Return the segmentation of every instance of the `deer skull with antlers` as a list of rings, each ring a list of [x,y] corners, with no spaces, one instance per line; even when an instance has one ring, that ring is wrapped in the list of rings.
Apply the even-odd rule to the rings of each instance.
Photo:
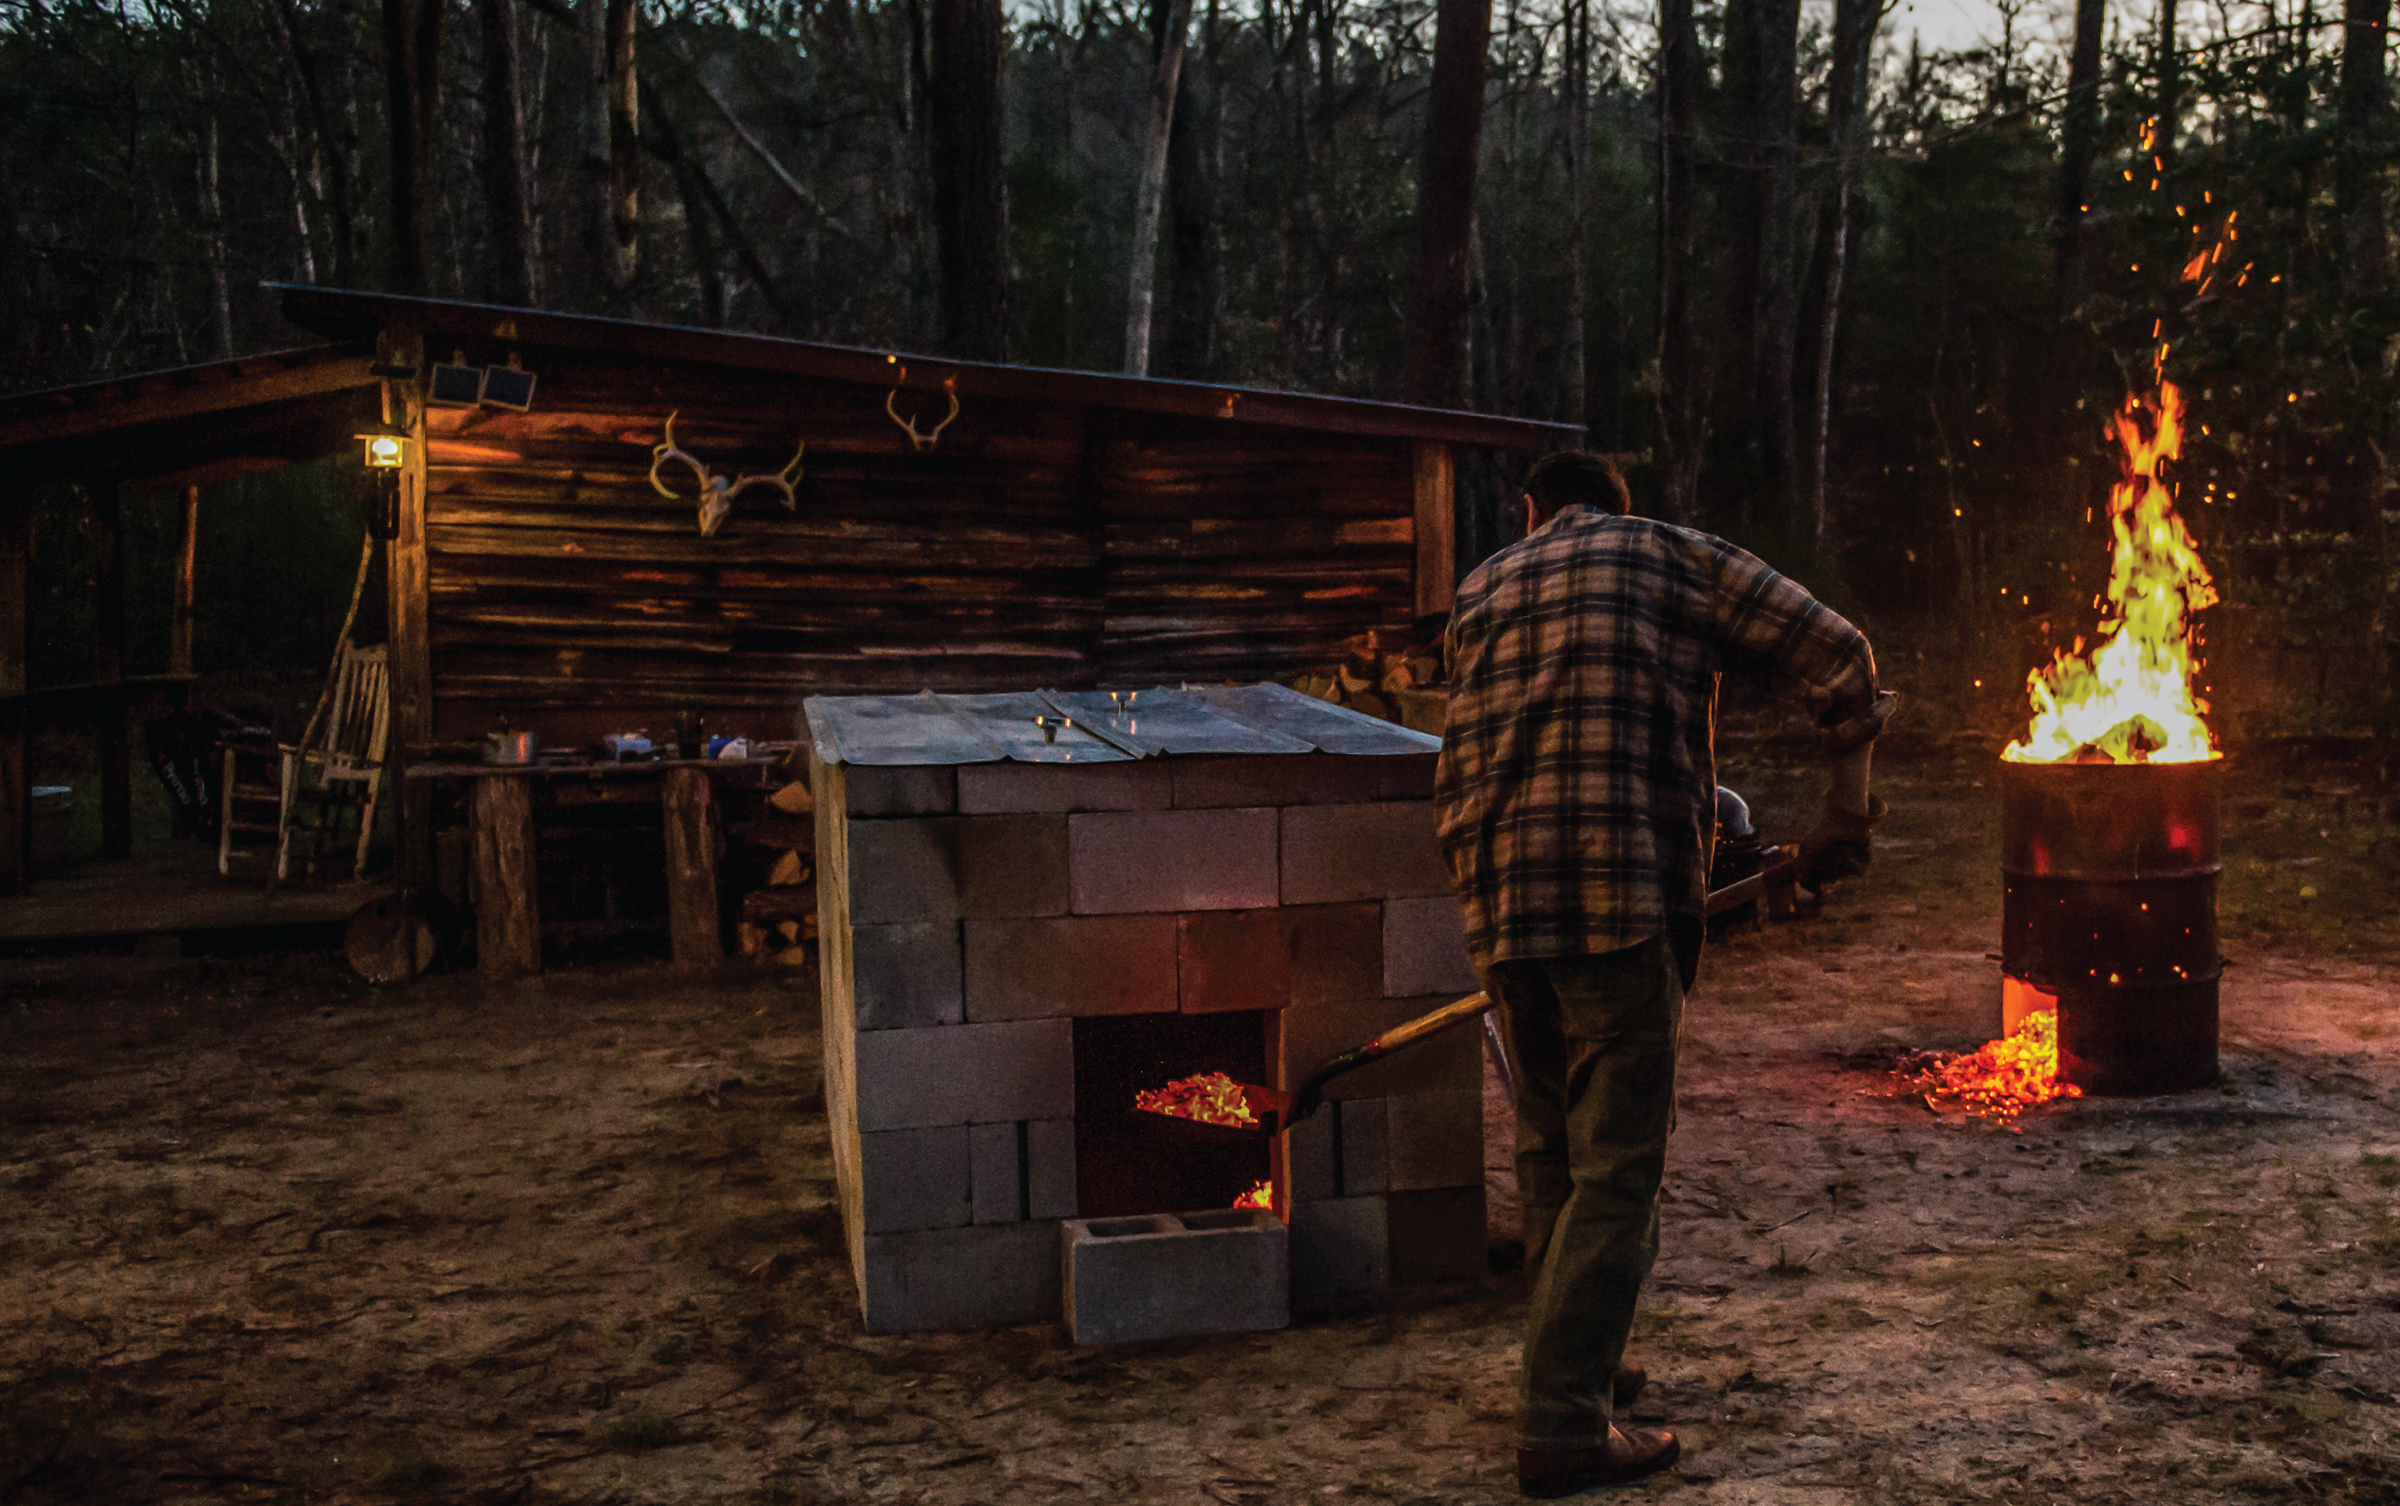
[[[777,489],[787,510],[796,510],[795,485],[802,475],[803,441],[790,462],[780,472],[730,477],[715,473],[689,453],[674,445],[673,427],[678,410],[666,420],[664,441],[654,447],[649,479],[656,492],[672,500],[683,500],[659,479],[659,466],[668,459],[679,460],[691,468],[700,484],[698,517],[702,537],[713,537],[729,514],[734,499],[740,492],[759,484]]]

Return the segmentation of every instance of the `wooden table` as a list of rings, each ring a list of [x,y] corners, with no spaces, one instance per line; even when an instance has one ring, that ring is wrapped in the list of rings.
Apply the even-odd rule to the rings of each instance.
[[[406,779],[464,779],[472,782],[471,815],[479,973],[494,980],[530,976],[541,972],[540,925],[536,892],[532,781],[539,779],[659,779],[673,964],[685,969],[711,968],[723,962],[717,882],[718,819],[712,778],[731,775],[761,775],[785,760],[777,756],[745,759],[656,759],[640,761],[558,761],[533,764],[429,763],[408,766]]]

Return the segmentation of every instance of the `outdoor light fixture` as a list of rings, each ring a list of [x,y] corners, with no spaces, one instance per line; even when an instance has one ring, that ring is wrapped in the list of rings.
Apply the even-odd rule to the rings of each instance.
[[[381,424],[355,436],[363,445],[366,528],[371,537],[385,541],[397,537],[399,518],[400,472],[407,459],[410,441],[405,431],[388,424]]]
[[[372,471],[396,471],[404,465],[407,455],[408,437],[404,431],[390,425],[381,425],[353,437],[364,444],[363,464]]]

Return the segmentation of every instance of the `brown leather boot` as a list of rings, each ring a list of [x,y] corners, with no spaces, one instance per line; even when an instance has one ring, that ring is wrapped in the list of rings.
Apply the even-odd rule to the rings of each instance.
[[[1561,1497],[1593,1488],[1631,1483],[1671,1466],[1680,1456],[1680,1443],[1670,1431],[1611,1427],[1606,1443],[1600,1448],[1552,1450],[1517,1450],[1519,1492],[1522,1496],[1541,1498]]]

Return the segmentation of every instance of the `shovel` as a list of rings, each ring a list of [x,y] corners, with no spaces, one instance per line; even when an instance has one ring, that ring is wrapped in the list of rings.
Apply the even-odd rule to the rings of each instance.
[[[1244,1140],[1273,1137],[1315,1112],[1323,1104],[1323,1090],[1332,1080],[1451,1027],[1486,1014],[1497,1006],[1485,993],[1477,992],[1396,1026],[1322,1064],[1290,1092],[1244,1082],[1234,1085],[1255,1124],[1229,1125],[1151,1110],[1194,1130]],[[1706,896],[1706,912],[1712,915],[1766,895],[1788,908],[1799,865],[1796,856],[1784,856],[1760,872]],[[1771,848],[1768,857],[1781,856]]]

